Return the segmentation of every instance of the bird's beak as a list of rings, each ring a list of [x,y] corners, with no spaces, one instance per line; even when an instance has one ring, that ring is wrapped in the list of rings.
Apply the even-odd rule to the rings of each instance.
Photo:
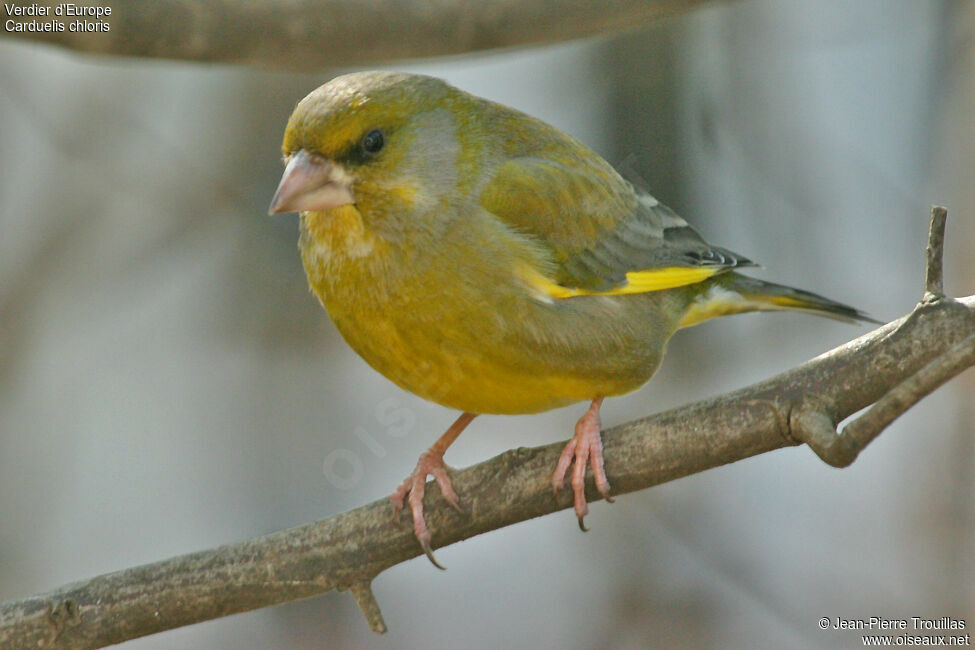
[[[302,149],[289,158],[281,180],[269,206],[269,214],[289,212],[321,211],[355,202],[352,192],[352,178],[342,167],[323,157],[309,153]]]

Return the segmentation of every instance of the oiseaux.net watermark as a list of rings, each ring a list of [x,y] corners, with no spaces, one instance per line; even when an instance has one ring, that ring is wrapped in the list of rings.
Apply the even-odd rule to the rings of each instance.
[[[327,480],[335,487],[342,490],[349,490],[355,487],[364,476],[367,459],[386,457],[386,438],[403,438],[413,432],[418,419],[412,408],[395,396],[379,401],[365,425],[359,424],[352,430],[357,443],[331,450],[323,460],[323,472]],[[436,373],[430,372],[430,363],[421,360],[413,366],[409,383],[418,387],[417,393],[427,395],[431,401],[421,402],[426,406],[432,406],[445,391],[445,387],[436,380]]]
[[[852,618],[840,616],[824,616],[819,619],[818,626],[821,630],[839,632],[854,631],[860,633],[860,641],[863,646],[894,647],[971,647],[971,639],[966,620],[948,616],[936,617],[913,616],[905,618],[888,618],[880,616],[873,616],[865,618]]]
[[[417,420],[415,412],[396,397],[390,397],[379,402],[373,411],[370,425],[359,424],[354,427],[353,434],[357,443],[333,449],[325,456],[322,469],[325,477],[335,487],[342,490],[352,490],[364,476],[367,459],[372,458],[383,458],[387,454],[385,437],[400,438],[412,433]]]

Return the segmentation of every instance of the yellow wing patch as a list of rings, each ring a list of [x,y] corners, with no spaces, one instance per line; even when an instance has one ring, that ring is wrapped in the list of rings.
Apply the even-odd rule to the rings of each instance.
[[[698,283],[722,271],[728,270],[724,267],[667,267],[645,271],[626,272],[627,283],[607,293],[612,294],[620,294],[639,293],[669,289]]]
[[[626,283],[608,290],[595,291],[573,287],[567,287],[553,282],[534,269],[526,267],[523,272],[524,279],[531,288],[551,299],[561,299],[582,296],[606,296],[632,294],[664,290],[695,284],[727,269],[726,267],[670,267],[641,271],[626,272]]]

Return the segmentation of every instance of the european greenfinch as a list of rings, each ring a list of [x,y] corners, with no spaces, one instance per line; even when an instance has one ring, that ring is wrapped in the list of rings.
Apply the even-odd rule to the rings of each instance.
[[[599,412],[603,398],[631,392],[647,382],[660,364],[667,342],[676,331],[714,317],[759,310],[798,310],[848,321],[869,320],[862,312],[812,293],[750,278],[736,271],[754,264],[743,256],[705,242],[685,220],[622,177],[604,159],[562,131],[518,111],[465,93],[433,77],[389,72],[365,72],[343,75],[319,87],[298,103],[286,126],[282,149],[286,166],[269,212],[300,212],[300,253],[310,286],[349,345],[374,368],[405,390],[464,413],[420,459],[414,471],[390,497],[397,513],[408,500],[417,540],[434,563],[422,502],[427,476],[431,474],[449,503],[459,505],[442,456],[477,414],[531,414],[587,400],[590,404],[556,465],[551,484],[557,493],[572,465],[571,486],[580,527],[588,510],[584,492],[586,468],[590,466],[598,493],[610,501],[610,487],[603,465]]]

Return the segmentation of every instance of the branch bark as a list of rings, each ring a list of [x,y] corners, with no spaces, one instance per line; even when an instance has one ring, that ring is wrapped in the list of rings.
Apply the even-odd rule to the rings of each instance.
[[[314,71],[335,66],[354,65],[558,42],[640,27],[663,17],[687,12],[706,0],[493,0],[489,2],[466,2],[462,0],[293,0],[273,3],[266,0],[103,0],[80,3],[111,9],[111,14],[87,23],[105,22],[109,31],[82,32],[62,31],[3,31],[10,37],[52,44],[85,53],[254,65],[292,71]],[[75,19],[53,14],[60,0],[37,0],[29,4],[51,9],[47,17],[25,16],[12,19],[17,23],[37,22],[70,24]]]
[[[925,297],[910,314],[769,380],[720,396],[609,429],[603,433],[606,469],[615,494],[628,493],[779,448],[807,443],[830,463],[835,453],[846,465],[897,415],[949,378],[975,363],[975,295],[955,301],[931,290],[941,285],[942,238],[936,235],[937,223],[932,229]],[[0,604],[0,647],[95,648],[189,624],[337,590],[351,590],[374,631],[386,630],[368,584],[387,568],[422,554],[405,513],[394,523],[385,498],[328,519],[238,543],[96,577],[37,596]],[[435,548],[572,506],[572,495],[566,490],[553,498],[549,481],[563,442],[540,447],[515,449],[453,475],[452,482],[468,514],[458,514],[443,498],[435,484],[428,484],[425,506]],[[874,407],[838,436],[834,424],[872,403]],[[592,500],[600,498],[590,479],[586,496]]]

